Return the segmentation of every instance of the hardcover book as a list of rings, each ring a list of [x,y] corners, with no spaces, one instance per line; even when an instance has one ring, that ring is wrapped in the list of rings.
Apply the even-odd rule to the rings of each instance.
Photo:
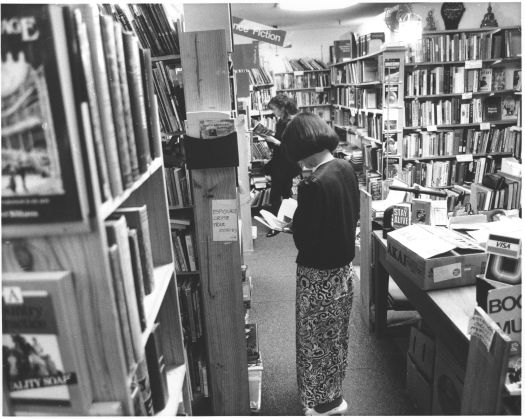
[[[396,229],[400,228],[405,227],[411,224],[411,203],[401,203],[393,205],[392,220],[392,227]]]
[[[412,224],[422,224],[431,225],[431,200],[429,199],[414,198],[412,202]]]
[[[483,121],[496,121],[502,119],[502,106],[501,97],[495,96],[491,96],[486,98],[483,104]]]
[[[4,225],[11,224],[46,223],[81,221],[85,219],[86,197],[83,184],[80,180],[83,173],[79,137],[80,115],[76,115],[66,33],[61,7],[41,4],[30,5],[2,4],[2,80],[1,103],[2,173],[2,221]]]
[[[493,91],[497,91],[504,90],[506,85],[505,80],[505,69],[503,68],[494,68],[492,71],[492,89]]]
[[[4,273],[2,279],[2,333],[4,376],[4,395],[8,394],[15,414],[19,412],[38,414],[40,407],[52,408],[56,415],[77,416],[87,415],[92,402],[91,385],[82,338],[71,272],[55,271],[53,272],[36,272]]]
[[[484,68],[480,70],[479,83],[479,91],[490,91],[492,87],[492,69],[488,68]]]

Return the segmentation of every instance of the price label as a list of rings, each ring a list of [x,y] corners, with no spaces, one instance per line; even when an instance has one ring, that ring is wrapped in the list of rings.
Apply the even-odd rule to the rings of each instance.
[[[294,71],[294,76],[302,76],[304,75],[304,71]]]
[[[436,132],[437,130],[437,125],[430,125],[428,126],[427,127],[427,131],[430,132]]]
[[[465,154],[461,155],[457,155],[456,158],[458,162],[472,162],[473,160],[473,155],[471,154]]]
[[[473,95],[472,96],[472,92],[466,92],[462,94],[462,99],[472,99]]]
[[[480,124],[480,129],[483,130],[489,130],[490,128],[490,123],[488,122],[484,122]]]
[[[465,68],[466,70],[473,69],[481,69],[482,67],[482,61],[480,60],[469,60],[465,62]]]
[[[315,92],[324,92],[324,87],[316,87],[315,90]]]

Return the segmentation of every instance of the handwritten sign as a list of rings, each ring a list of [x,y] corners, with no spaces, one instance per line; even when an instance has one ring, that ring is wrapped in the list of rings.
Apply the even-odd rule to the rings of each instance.
[[[462,99],[472,99],[473,95],[472,96],[472,92],[466,92],[462,94]]]
[[[427,127],[427,131],[430,132],[436,132],[437,130],[437,125],[430,125],[428,126]]]
[[[490,351],[490,347],[495,333],[495,329],[476,312],[472,317],[469,322],[468,332],[471,336],[475,336],[479,338],[484,345],[488,351]]]
[[[220,199],[216,200],[212,200],[212,241],[238,241],[238,228],[237,205],[237,201],[234,199]]]

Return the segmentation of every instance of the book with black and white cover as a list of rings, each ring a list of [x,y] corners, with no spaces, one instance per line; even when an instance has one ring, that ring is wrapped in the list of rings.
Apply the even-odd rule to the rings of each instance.
[[[2,180],[2,222],[7,225],[59,223],[85,221],[87,212],[87,196],[83,179],[83,167],[79,128],[82,124],[75,101],[64,18],[61,7],[45,5],[2,4],[2,90],[1,94]]]
[[[273,230],[287,232],[291,232],[291,228],[294,214],[297,207],[297,201],[291,198],[287,198],[282,201],[279,211],[277,216],[266,210],[260,210],[260,216],[253,217],[262,224],[269,228]]]
[[[88,42],[85,46],[89,46],[95,86],[95,94],[98,104],[98,116],[100,121],[104,148],[109,175],[112,196],[116,197],[122,194],[123,190],[122,178],[120,172],[120,167],[115,129],[113,120],[107,72],[105,61],[98,8],[94,5],[83,4],[75,7],[81,11],[82,19],[86,25],[88,36]],[[92,118],[96,118],[96,114],[92,113]]]
[[[480,70],[479,79],[479,91],[490,91],[492,88],[492,69],[490,68],[483,68]]]
[[[21,413],[38,415],[41,408],[52,409],[56,415],[77,416],[87,415],[92,402],[91,382],[86,357],[86,348],[83,344],[77,303],[71,273],[67,271],[55,271],[51,272],[34,272],[2,273],[2,336],[4,371],[4,396],[8,394],[13,410],[12,414]]]

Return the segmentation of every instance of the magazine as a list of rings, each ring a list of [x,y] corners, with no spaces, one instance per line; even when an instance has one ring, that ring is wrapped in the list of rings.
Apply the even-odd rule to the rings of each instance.
[[[297,201],[291,198],[288,198],[283,200],[281,205],[277,216],[266,210],[260,210],[260,216],[253,217],[262,224],[270,229],[283,232],[292,232],[291,228],[292,224],[293,216],[297,207]]]
[[[207,139],[227,136],[229,134],[235,131],[235,121],[232,119],[209,119],[205,120],[201,120],[199,123],[200,129],[200,137],[203,139]]]

